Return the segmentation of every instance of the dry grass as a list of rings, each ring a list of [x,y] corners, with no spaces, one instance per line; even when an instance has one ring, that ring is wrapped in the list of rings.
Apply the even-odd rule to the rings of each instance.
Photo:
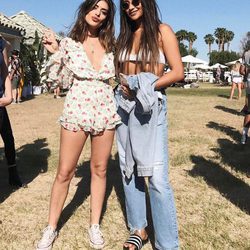
[[[169,115],[170,178],[175,194],[181,245],[181,249],[250,249],[249,233],[250,229],[250,179],[246,175],[250,168],[250,144],[243,147],[239,146],[240,134],[243,118],[239,115],[239,111],[243,105],[245,99],[229,101],[226,97],[229,93],[229,87],[219,87],[203,84],[201,88],[193,90],[173,89],[168,89]],[[29,183],[29,188],[15,191],[8,187],[7,178],[7,172],[4,162],[0,157],[1,170],[0,175],[0,249],[33,249],[47,220],[50,191],[57,165],[59,141],[59,125],[56,121],[62,111],[64,98],[59,100],[54,100],[51,95],[43,95],[17,105],[12,105],[7,108],[11,119],[16,141],[18,163],[23,179]],[[88,245],[87,230],[89,218],[89,162],[90,148],[88,143],[79,162],[75,177],[72,182],[60,223],[60,235],[54,245],[54,249],[89,249]],[[106,241],[106,250],[115,250],[122,249],[122,245],[128,234],[125,221],[123,192],[119,173],[116,146],[114,145],[108,173],[108,185],[102,225]],[[143,249],[147,250],[153,249],[149,242]],[[3,153],[3,146],[0,141],[0,148],[1,158]]]

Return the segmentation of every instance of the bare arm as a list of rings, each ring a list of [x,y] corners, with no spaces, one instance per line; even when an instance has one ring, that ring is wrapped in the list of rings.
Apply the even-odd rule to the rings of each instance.
[[[170,26],[161,23],[160,30],[162,38],[163,50],[164,54],[167,59],[171,71],[165,74],[161,77],[159,79],[156,84],[156,89],[160,89],[165,88],[171,85],[171,84],[181,80],[184,78],[184,71],[182,62],[179,50],[178,42],[174,33]]]
[[[6,106],[12,102],[12,96],[11,85],[11,81],[8,72],[8,62],[7,47],[5,47],[3,51],[4,62],[3,63],[1,68],[1,72],[3,81],[5,88],[5,92],[3,97],[1,98],[0,99],[0,106]]]

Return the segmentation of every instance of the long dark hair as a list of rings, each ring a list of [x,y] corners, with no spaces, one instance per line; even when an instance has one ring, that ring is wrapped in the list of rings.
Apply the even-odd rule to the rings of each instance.
[[[141,53],[142,60],[138,61],[138,53],[137,58],[136,65],[141,64],[141,69],[144,70],[148,61],[150,67],[150,71],[154,72],[155,67],[157,64],[159,53],[159,35],[160,33],[159,26],[161,23],[159,16],[159,9],[157,4],[155,0],[141,0],[141,3],[143,11],[142,21],[143,31],[141,35],[139,48],[139,52]],[[122,7],[123,0],[120,0],[120,33],[117,40],[116,53],[115,63],[118,72],[125,70],[123,62],[119,62],[119,58],[121,54],[125,52],[125,56],[129,55],[132,49],[133,41],[133,34],[135,30],[135,24],[126,14]]]
[[[88,28],[87,30],[87,24],[85,20],[85,16],[92,10],[93,10],[95,6],[100,0],[85,0],[79,7],[77,11],[77,17],[75,22],[69,33],[69,37],[78,42],[84,41],[87,37]],[[103,23],[99,29],[99,38],[100,42],[107,52],[111,52],[113,50],[114,46],[114,24],[115,6],[112,0],[102,0],[104,1],[108,4],[109,8],[107,16]]]

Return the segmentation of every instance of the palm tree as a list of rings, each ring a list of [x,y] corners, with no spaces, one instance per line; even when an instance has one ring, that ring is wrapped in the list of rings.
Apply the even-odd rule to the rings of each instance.
[[[234,32],[227,30],[226,33],[225,39],[225,43],[227,43],[227,51],[229,51],[230,43],[233,39],[234,37]]]
[[[197,39],[197,35],[193,32],[188,32],[187,39],[187,40],[189,43],[189,52],[192,50],[193,44],[196,39]]]
[[[218,44],[219,48],[219,52],[224,51],[224,47],[226,34],[227,31],[226,28],[216,28],[214,34],[214,35],[217,39]]]
[[[208,51],[209,55],[211,52],[211,45],[214,43],[215,39],[212,34],[208,34],[204,36],[205,43],[208,44],[208,49],[209,53]]]
[[[188,33],[187,31],[182,29],[183,30],[180,30],[176,32],[176,36],[179,42],[180,42],[187,39]]]

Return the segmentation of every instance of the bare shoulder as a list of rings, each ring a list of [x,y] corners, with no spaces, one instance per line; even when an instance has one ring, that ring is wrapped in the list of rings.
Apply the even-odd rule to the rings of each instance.
[[[167,35],[173,35],[174,33],[170,25],[163,23],[161,24],[160,24],[159,28],[161,35],[164,35],[162,36]]]

